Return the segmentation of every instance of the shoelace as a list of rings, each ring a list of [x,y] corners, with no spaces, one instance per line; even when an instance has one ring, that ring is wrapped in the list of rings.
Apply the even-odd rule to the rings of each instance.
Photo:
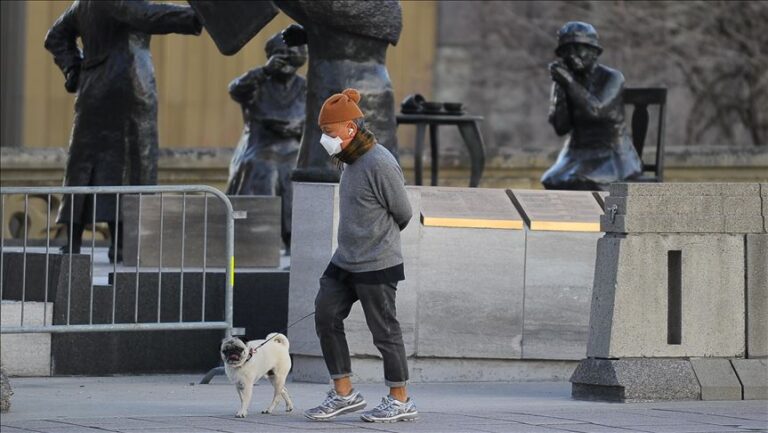
[[[321,405],[323,407],[327,409],[333,409],[333,402],[341,397],[332,390],[327,393],[327,397],[326,398]]]
[[[386,397],[382,397],[382,401],[378,407],[375,409],[382,411],[388,411],[392,409],[393,409],[396,404],[397,403],[395,399],[390,398]]]

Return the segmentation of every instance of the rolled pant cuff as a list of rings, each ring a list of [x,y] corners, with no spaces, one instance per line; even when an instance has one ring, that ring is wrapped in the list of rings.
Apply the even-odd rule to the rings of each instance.
[[[385,380],[385,384],[387,387],[394,388],[401,387],[405,387],[407,383],[406,381],[392,382],[394,381]]]
[[[339,374],[331,374],[331,379],[335,379],[334,380],[338,379],[342,379],[348,377],[349,377],[353,374],[349,373],[341,373]]]

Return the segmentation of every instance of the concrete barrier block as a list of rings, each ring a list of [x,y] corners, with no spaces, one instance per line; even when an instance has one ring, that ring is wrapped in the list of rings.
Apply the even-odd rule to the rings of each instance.
[[[296,183],[294,189],[294,207],[289,312],[289,324],[314,311],[314,302],[319,286],[319,281],[335,250],[338,221],[338,184],[318,184]],[[406,279],[398,284],[397,301],[397,316],[400,323],[407,355],[415,351],[416,301],[420,278],[418,257],[421,228],[419,222],[420,190],[416,188],[407,188],[408,194],[414,214],[408,226],[401,234]],[[360,303],[356,303],[345,322],[346,336],[351,356],[369,356],[380,357],[379,351],[374,347]],[[291,342],[291,352],[295,354],[318,356],[322,355],[312,318],[307,318],[289,330],[289,338]]]
[[[747,358],[753,358],[768,357],[768,234],[751,234],[746,236],[746,296],[747,316],[746,320],[747,326]]]
[[[421,189],[423,197],[420,211],[422,224],[426,226],[439,227],[449,227],[503,229],[523,230],[523,220],[508,196],[506,189],[454,188],[434,187]]]
[[[603,213],[600,201],[591,191],[570,191],[508,190],[508,194],[528,226],[533,231],[541,230],[552,231],[581,232],[600,232],[600,217]]]
[[[413,216],[405,230],[401,231],[401,249],[404,261],[405,280],[399,282],[396,295],[396,312],[403,336],[404,345],[407,357],[414,354],[416,346],[417,310],[417,299],[421,285],[421,270],[419,264],[419,244],[423,228],[419,222],[419,211],[421,198],[420,189],[416,188],[407,188],[407,193],[413,212]],[[351,356],[372,356],[380,359],[380,352],[373,344],[371,335],[360,303],[355,303],[349,316],[345,323],[346,334]],[[355,367],[353,363],[353,373]]]
[[[533,381],[563,381],[569,378],[577,365],[576,361],[501,359],[488,359],[416,357],[408,360],[410,377],[409,382],[432,383],[459,382],[487,382],[510,381],[520,382]],[[353,359],[353,367],[359,380],[369,382],[381,382],[382,370],[381,362],[368,358]]]
[[[760,185],[762,208],[763,206],[762,213],[764,221],[764,232],[768,234],[768,183],[761,183]]]
[[[525,233],[519,230],[469,229],[459,228],[423,227],[422,232],[418,318],[418,356],[472,358],[521,358],[522,333],[525,239]]]
[[[763,213],[760,195],[762,185],[755,183],[725,183],[721,184],[675,183],[673,184],[615,184],[611,186],[611,194],[605,201],[606,214],[601,220],[601,228],[603,232],[625,233],[764,233]]]
[[[294,187],[292,230],[291,263],[289,289],[289,301],[288,322],[293,323],[308,314],[314,312],[314,302],[319,286],[319,280],[330,260],[335,249],[338,218],[338,184],[295,182]],[[291,343],[291,352],[295,354],[320,356],[321,352],[318,339],[315,332],[314,318],[310,317],[298,323],[288,330],[288,337]]]
[[[620,248],[623,237],[616,235],[607,235],[597,241],[596,261],[592,297],[590,305],[589,327],[587,343],[587,356],[593,355],[599,357],[610,352],[612,340],[612,330],[615,318],[615,306],[617,295],[617,281]]]
[[[609,195],[609,193],[605,191],[593,191],[593,194],[599,205],[604,211],[605,209],[605,201],[606,199]]]
[[[600,218],[601,231],[608,233],[742,233],[763,233],[762,216],[756,211],[749,214],[685,214],[627,215],[618,214],[611,216],[610,206],[605,215]]]
[[[768,400],[768,360],[764,359],[732,359],[731,362],[736,373],[743,387],[743,400]]]
[[[13,376],[51,376],[51,333],[35,333],[33,334],[0,334],[0,362],[6,370],[7,374]],[[53,317],[53,303],[33,302],[1,301],[0,306],[0,325],[5,326],[20,326],[27,325],[32,326],[45,324],[51,325]],[[22,322],[22,303],[23,305],[23,325]]]
[[[556,360],[493,359],[451,358],[442,358],[420,357],[408,362],[412,381],[429,383],[442,382],[479,382],[512,381],[518,382],[533,381],[565,381],[571,376],[578,362],[574,361]]]
[[[738,215],[748,216],[761,215],[762,206],[759,200],[750,200],[750,198],[757,198],[758,194],[754,196],[661,196],[631,196],[627,197],[615,196],[610,196],[606,198],[605,206],[609,207],[616,206],[617,214],[638,216],[642,215],[653,216],[677,217],[682,219],[699,215],[704,215],[712,217],[723,215],[731,216]]]
[[[759,195],[760,191],[760,184],[756,183],[737,182],[727,183],[687,183],[683,182],[679,183],[612,183],[609,188],[610,196],[676,196],[680,197],[685,196],[750,196]]]
[[[578,362],[574,361],[562,361],[481,359],[408,357],[409,383],[479,382],[508,381],[563,381],[571,377]],[[293,355],[293,379],[298,382],[329,383],[330,377],[322,357],[315,356]],[[352,383],[383,383],[383,365],[381,360],[371,357],[353,357],[352,362]]]
[[[322,356],[318,356],[293,354],[292,359],[292,372],[293,380],[297,382],[320,383],[331,383],[330,375]],[[353,375],[355,370],[353,365]],[[292,346],[290,351],[293,352]],[[291,340],[291,345],[294,343]]]
[[[0,412],[4,413],[9,411],[11,406],[11,397],[13,393],[11,385],[5,370],[1,365],[0,367]]]
[[[590,332],[587,349],[587,356],[599,358],[651,357],[742,357],[745,351],[744,276],[744,236],[732,235],[669,235],[655,234],[631,235],[608,235],[598,241],[597,262],[590,318]]]
[[[690,362],[698,380],[701,388],[701,400],[742,400],[742,387],[729,360],[722,358],[691,358]]]
[[[522,357],[530,359],[548,359],[579,360],[585,357],[589,325],[589,319],[596,255],[597,243],[602,234],[598,233],[527,231],[526,236],[525,289],[525,318],[522,347]]]
[[[698,400],[700,396],[700,387],[693,369],[689,361],[684,359],[597,359],[589,358],[581,361],[574,372],[570,380],[572,384],[572,398],[579,400],[593,400],[623,402],[631,402],[669,400]]]

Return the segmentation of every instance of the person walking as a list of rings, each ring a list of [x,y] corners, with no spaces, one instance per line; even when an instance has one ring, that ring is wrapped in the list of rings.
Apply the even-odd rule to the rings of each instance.
[[[318,121],[323,134],[319,142],[343,170],[339,185],[339,209],[338,246],[320,281],[320,288],[315,301],[315,324],[325,362],[334,384],[321,405],[305,411],[305,416],[311,420],[326,421],[345,413],[362,410],[367,404],[362,394],[354,389],[351,380],[351,362],[343,324],[355,302],[360,301],[373,341],[383,358],[385,383],[389,388],[389,393],[377,407],[362,413],[361,419],[368,422],[412,421],[418,418],[418,412],[407,392],[408,369],[401,329],[396,316],[396,292],[398,282],[405,279],[400,234],[413,216],[407,195],[402,170],[394,157],[365,126],[364,116],[359,107],[360,95],[356,89],[347,89],[328,98],[321,108]]]

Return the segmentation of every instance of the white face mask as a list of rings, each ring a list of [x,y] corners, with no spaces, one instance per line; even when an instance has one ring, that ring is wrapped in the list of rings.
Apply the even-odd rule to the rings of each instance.
[[[338,154],[342,149],[341,145],[343,141],[340,137],[331,137],[323,133],[320,139],[321,146],[322,145],[330,156]]]

